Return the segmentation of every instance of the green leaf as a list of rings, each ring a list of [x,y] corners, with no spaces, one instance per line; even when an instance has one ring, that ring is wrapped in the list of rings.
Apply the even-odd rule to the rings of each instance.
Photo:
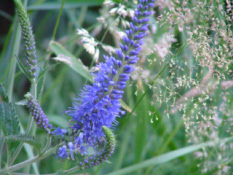
[[[165,163],[180,157],[198,150],[205,147],[212,146],[216,145],[220,143],[225,143],[229,141],[233,140],[233,137],[229,137],[229,138],[222,139],[217,142],[215,141],[211,141],[189,146],[173,151],[170,152],[153,158],[131,166],[129,166],[120,170],[107,174],[108,175],[120,175],[127,174],[131,172],[137,171],[143,168],[150,167],[148,166],[153,166]]]
[[[15,112],[15,109],[13,104],[9,103],[9,101],[6,95],[5,96],[5,91],[1,83],[0,86],[0,126],[5,136],[10,135],[18,134],[20,131],[18,117]]]
[[[25,99],[20,101],[19,101],[15,103],[16,105],[23,106],[27,105],[27,100]]]
[[[36,141],[34,137],[26,135],[10,135],[6,137],[7,142],[8,141],[12,141],[13,142],[18,141],[22,142],[27,143],[33,146],[39,151],[40,151],[41,145]]]
[[[85,66],[82,62],[73,55],[61,45],[58,43],[53,41],[49,44],[51,49],[57,56],[61,55],[68,58],[64,59],[58,60],[66,64],[76,72],[91,82],[93,82],[93,78],[86,67]]]
[[[146,142],[147,125],[146,125],[148,120],[149,121],[148,117],[148,113],[145,113],[145,111],[149,111],[148,108],[149,106],[147,98],[143,98],[139,107],[136,108],[136,114],[135,119],[137,123],[135,131],[135,163],[137,163],[141,161],[142,159],[143,152],[145,148]],[[143,93],[142,90],[138,90],[137,99],[138,102]]]
[[[31,77],[27,69],[18,57],[16,55],[16,58],[18,66],[23,74],[27,76],[27,77],[31,82]]]
[[[57,115],[49,114],[47,116],[51,124],[53,124],[62,128],[64,128],[68,127],[68,122],[65,118],[65,117]]]
[[[60,170],[56,172],[56,175],[66,175],[68,173],[66,173],[61,170]]]
[[[64,9],[76,8],[84,6],[95,6],[100,5],[105,1],[103,0],[66,0],[64,7]],[[56,9],[60,9],[61,5],[61,3],[59,2],[45,2],[45,3],[38,5],[32,5],[28,6],[27,10],[47,10]]]

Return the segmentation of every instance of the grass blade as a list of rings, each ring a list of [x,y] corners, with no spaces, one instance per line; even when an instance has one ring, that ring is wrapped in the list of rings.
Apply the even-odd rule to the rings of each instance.
[[[168,162],[177,158],[193,152],[198,150],[204,147],[213,146],[220,143],[225,143],[229,141],[233,140],[233,137],[229,137],[229,138],[222,139],[217,142],[213,141],[206,142],[195,145],[188,146],[162,155],[153,158],[142,162],[119,170],[112,173],[106,174],[109,175],[121,175],[136,171],[151,166],[153,166],[161,164]]]
[[[64,6],[64,9],[76,8],[84,6],[95,6],[100,5],[105,1],[103,0],[98,0],[92,1],[94,0],[67,0],[67,1]],[[61,6],[59,2],[48,2],[38,5],[32,5],[28,6],[28,10],[51,10],[60,9]]]
[[[6,140],[9,141],[13,142],[18,141],[23,142],[29,144],[33,146],[39,151],[40,151],[40,147],[41,147],[39,143],[39,142],[36,141],[34,137],[26,135],[10,135],[6,137]]]

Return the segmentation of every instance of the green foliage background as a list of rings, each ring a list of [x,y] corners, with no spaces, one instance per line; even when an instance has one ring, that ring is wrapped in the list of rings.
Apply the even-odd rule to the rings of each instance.
[[[226,144],[232,140],[231,133],[227,133],[219,131],[219,140],[214,140],[207,137],[198,143],[188,143],[188,139],[185,128],[182,111],[174,114],[166,111],[166,105],[151,104],[157,91],[149,88],[148,84],[160,88],[166,98],[167,92],[163,86],[159,84],[160,80],[166,81],[171,75],[171,69],[169,65],[171,59],[175,59],[178,64],[182,67],[184,57],[193,53],[186,47],[188,44],[181,32],[175,27],[175,38],[178,40],[172,44],[171,51],[174,53],[160,65],[156,61],[151,65],[145,64],[143,69],[152,71],[156,76],[148,82],[132,81],[127,85],[123,100],[125,104],[124,107],[128,109],[126,115],[119,119],[119,124],[115,129],[115,133],[117,137],[117,147],[115,152],[109,160],[98,166],[76,173],[119,175],[123,174],[150,175],[157,174],[166,175],[177,174],[182,175],[216,174],[219,170],[226,166],[232,167],[232,149],[228,149],[225,153],[229,159],[228,161],[217,161],[219,143]],[[103,0],[66,0],[62,9],[61,7],[62,1],[56,0],[30,0],[27,4],[28,15],[29,14],[35,37],[39,61],[44,69],[49,68],[42,76],[38,84],[38,98],[42,107],[52,124],[59,126],[63,128],[67,125],[67,120],[65,117],[64,111],[72,105],[73,98],[75,98],[82,88],[85,83],[90,83],[92,78],[87,70],[83,68],[82,63],[86,66],[90,68],[95,64],[91,55],[86,52],[82,46],[77,44],[78,38],[76,29],[84,28],[91,31],[100,25],[97,20],[100,15],[99,11],[103,6]],[[10,102],[14,104],[24,99],[24,94],[30,90],[30,84],[27,78],[22,72],[17,65],[15,56],[22,58],[24,57],[23,43],[21,39],[20,29],[17,17],[13,13],[9,19],[6,14],[1,13],[1,18],[7,18],[10,22],[8,28],[7,34],[1,34],[0,41],[1,48],[0,59],[0,82],[3,83]],[[76,165],[79,160],[66,160],[63,162],[55,158],[55,154],[34,164],[23,168],[17,171],[26,174],[32,173],[39,174],[52,173],[63,174],[62,171],[70,168]],[[2,130],[0,148],[0,164],[2,169],[7,161],[7,151],[14,153],[17,146],[18,142],[10,145],[9,150],[7,150],[5,145],[6,141],[3,136],[4,128],[0,120]],[[26,143],[15,163],[19,163],[38,154],[37,150]],[[17,105],[15,105],[19,120],[21,124],[21,130],[26,127],[29,115],[25,107]],[[96,38],[106,44],[114,46],[113,37],[110,32],[106,32],[103,28]],[[31,134],[36,135],[35,139],[43,146],[46,142],[46,133],[38,128],[34,124]],[[72,60],[73,64],[69,65],[62,63],[58,64],[52,58],[59,54],[63,54],[69,56]],[[168,30],[166,25],[158,29],[153,39],[156,41]],[[217,108],[220,108],[221,96],[219,96],[221,89],[217,89],[213,95]],[[202,159],[195,158],[194,152],[207,149],[208,155]],[[203,162],[213,162],[209,171],[203,172]],[[232,88],[227,90],[229,94],[229,103],[228,109],[232,109]],[[189,112],[195,108],[194,103],[196,103],[196,100],[187,102]],[[189,64],[190,68],[197,67],[198,63],[190,59]],[[179,90],[178,96],[184,94],[186,89],[184,88]],[[1,101],[0,97],[0,110],[8,100]],[[224,130],[228,126],[222,123],[220,130]],[[101,50],[100,61],[103,61],[102,55],[105,51]],[[146,58],[151,59],[157,56],[152,54]],[[199,68],[196,72],[207,71],[203,68]],[[183,74],[188,74],[189,69],[185,69]],[[63,10],[61,16],[59,16],[59,11]],[[156,8],[156,14],[161,12]],[[6,11],[9,9],[2,9],[0,12]],[[213,105],[210,101],[206,105]],[[156,17],[151,22],[155,23]],[[5,108],[11,108],[11,104]],[[12,3],[10,8],[14,8]],[[148,112],[152,110],[152,115]],[[199,24],[204,26],[207,24]],[[222,118],[227,117],[223,115]]]

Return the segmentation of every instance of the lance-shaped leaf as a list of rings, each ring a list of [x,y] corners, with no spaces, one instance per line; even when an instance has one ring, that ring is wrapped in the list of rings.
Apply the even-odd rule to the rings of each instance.
[[[76,72],[91,82],[93,82],[93,78],[91,74],[89,72],[88,68],[78,59],[67,50],[61,45],[58,43],[53,41],[50,43],[50,47],[53,52],[57,55],[56,60],[62,62],[66,64]]]
[[[18,141],[22,142],[27,143],[33,146],[39,151],[40,151],[41,145],[36,141],[34,137],[26,135],[10,135],[6,137],[6,140],[9,141]]]
[[[16,56],[17,63],[19,68],[24,75],[26,75],[26,76],[31,82],[31,78],[29,73],[26,67],[18,57]]]
[[[66,0],[66,2],[64,6],[64,9],[68,9],[77,8],[84,6],[96,6],[100,5],[105,1],[103,0]],[[59,1],[49,2],[45,1],[47,2],[45,2],[41,4],[35,4],[37,5],[33,4],[28,6],[28,10],[48,10],[59,9],[61,5],[60,5]]]
[[[1,83],[0,85],[0,126],[5,136],[17,134],[20,132],[18,117],[15,112],[15,109],[13,104],[9,103],[9,101],[6,95],[5,96],[5,91]]]

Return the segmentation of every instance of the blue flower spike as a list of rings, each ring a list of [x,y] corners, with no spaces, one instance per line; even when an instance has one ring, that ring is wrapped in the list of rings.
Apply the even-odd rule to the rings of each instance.
[[[47,122],[49,122],[46,116],[36,99],[34,99],[32,95],[29,93],[28,92],[25,96],[25,97],[27,100],[27,106],[29,109],[37,125],[41,128],[46,130],[46,132],[50,134],[51,133],[50,129],[52,128],[52,125]]]
[[[70,128],[73,134],[72,140],[69,140],[69,144],[73,143],[72,146],[68,145],[67,150],[73,160],[73,153],[76,152],[86,155],[88,154],[88,149],[91,148],[97,150],[99,144],[106,140],[105,136],[107,137],[104,129],[117,125],[116,118],[126,113],[121,110],[121,104],[119,100],[121,99],[124,92],[123,90],[126,86],[126,82],[129,80],[131,72],[135,70],[133,65],[139,60],[138,55],[142,49],[143,39],[146,35],[148,28],[149,17],[152,13],[151,9],[154,5],[154,0],[140,0],[131,23],[130,24],[130,29],[125,31],[126,35],[122,38],[123,42],[120,45],[120,49],[116,50],[116,57],[110,56],[104,56],[106,62],[98,64],[99,70],[94,76],[95,77],[93,85],[86,85],[71,109],[65,112],[71,117]],[[95,162],[96,157],[92,158],[93,160],[87,159],[83,162],[80,162],[80,167],[85,168],[90,167],[92,164],[95,165],[103,161],[99,160]],[[62,159],[65,155],[57,153]],[[104,159],[109,156],[106,155],[101,157]],[[113,153],[114,149],[109,152],[109,155]],[[68,148],[68,147],[72,147],[72,149]]]

